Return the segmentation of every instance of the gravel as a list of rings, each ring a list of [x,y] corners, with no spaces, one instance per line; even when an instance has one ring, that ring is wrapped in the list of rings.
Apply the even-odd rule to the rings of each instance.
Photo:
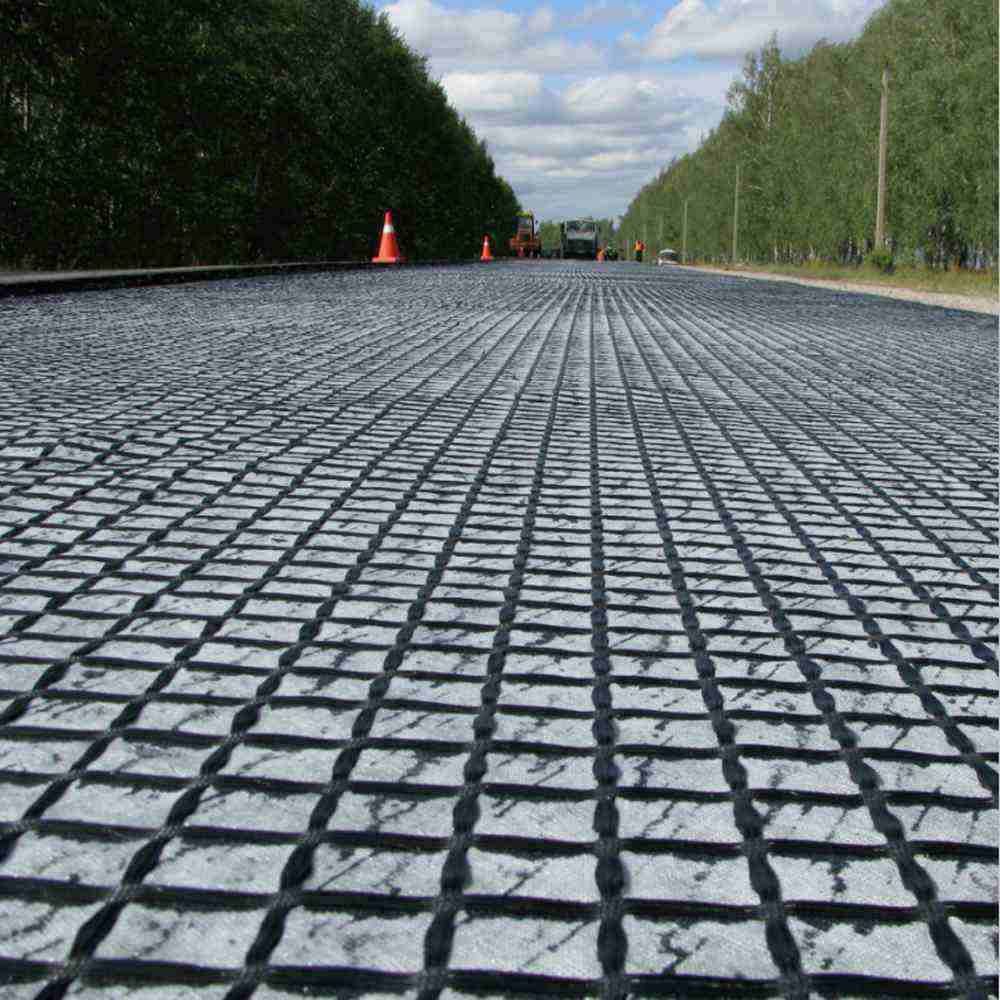
[[[1000,315],[1000,301],[996,296],[962,295],[894,286],[886,286],[867,283],[808,278],[802,278],[792,275],[744,270],[737,272],[724,272],[720,269],[708,267],[690,267],[687,269],[709,273],[729,273],[737,277],[788,282],[803,285],[879,296],[996,316]]]

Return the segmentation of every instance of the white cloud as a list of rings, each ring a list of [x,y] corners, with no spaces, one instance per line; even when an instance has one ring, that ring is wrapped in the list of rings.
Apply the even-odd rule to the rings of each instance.
[[[712,97],[664,77],[621,73],[592,76],[569,82],[560,93],[546,86],[542,74],[517,71],[466,71],[446,74],[441,82],[451,103],[464,115],[488,128],[494,136],[502,135],[508,126],[547,126],[549,138],[572,134],[572,129],[559,127],[611,124],[617,132],[627,131],[632,125],[646,129],[674,127],[685,122],[693,109],[708,103],[721,111],[721,100],[731,77],[720,77]]]
[[[648,58],[672,60],[691,55],[704,59],[739,60],[747,52],[758,50],[776,32],[783,55],[799,56],[822,37],[832,41],[843,41],[857,34],[869,17],[885,0],[814,0],[810,4],[797,0],[718,0],[714,4],[704,0],[679,0],[653,28],[643,43],[630,33],[619,39],[622,45]]]
[[[600,65],[604,58],[599,48],[589,41],[576,42],[560,36],[549,37],[558,24],[551,9],[544,6],[528,16],[499,9],[446,7],[431,0],[397,0],[383,10],[411,47],[429,58],[432,70],[443,73],[468,68],[507,68],[514,66],[521,70],[549,71],[556,65],[585,68]]]
[[[824,36],[833,42],[853,36],[883,0],[679,0],[648,32],[641,22],[655,14],[635,0],[587,0],[572,14],[543,5],[528,12],[504,10],[505,0],[465,0],[482,6],[460,7],[461,0],[396,0],[383,10],[412,47],[428,57],[429,69],[439,79],[451,103],[487,142],[499,172],[511,183],[524,205],[546,218],[565,218],[587,213],[606,217],[621,214],[635,193],[673,158],[690,151],[717,125],[724,109],[727,87],[739,74],[743,55],[761,47],[775,30],[783,54],[794,58]],[[625,25],[632,21],[632,33],[606,32],[607,42],[581,41],[580,30],[593,39],[596,25]],[[691,55],[699,61],[673,62]]]
[[[634,167],[645,163],[645,158],[642,151],[632,148],[618,151],[606,151],[592,154],[582,159],[582,164],[590,170],[600,172],[619,171],[626,167]]]
[[[640,3],[617,2],[613,0],[597,0],[597,2],[586,3],[576,18],[572,19],[572,25],[603,25],[638,20],[646,14],[646,8]]]
[[[696,69],[683,72],[677,71],[672,72],[666,77],[677,90],[690,98],[699,98],[711,101],[721,106],[725,103],[725,94],[732,80],[740,75],[739,64],[733,63],[706,64],[701,62]]]
[[[550,218],[585,213],[606,216],[619,214],[636,191],[673,156],[684,153],[717,122],[722,109],[725,80],[711,100],[665,75],[619,73],[589,76],[569,82],[560,92],[549,88],[540,74],[487,72],[451,74],[442,80],[450,100],[488,142],[496,163],[527,206]]]
[[[435,4],[430,0],[399,0],[384,9],[393,24],[404,36],[411,46],[426,55],[466,57],[470,54],[503,52],[509,50],[522,30],[523,17],[500,10],[477,10],[465,11],[449,10]]]
[[[526,23],[526,28],[529,33],[538,34],[546,34],[552,31],[555,25],[555,15],[551,8],[547,7],[542,7],[529,17]]]
[[[445,74],[440,81],[451,104],[474,124],[478,133],[489,137],[492,145],[495,141],[494,132],[497,127],[505,125],[528,124],[537,125],[557,123],[566,117],[561,99],[556,93],[544,86],[542,74],[520,71],[461,71]]]
[[[627,122],[641,121],[651,126],[675,115],[678,109],[691,105],[691,98],[667,78],[619,73],[606,76],[590,77],[569,85],[564,93],[564,100],[571,115],[578,120]]]
[[[441,83],[451,103],[465,113],[506,113],[518,108],[533,107],[543,93],[541,74],[522,72],[456,72],[442,76]]]

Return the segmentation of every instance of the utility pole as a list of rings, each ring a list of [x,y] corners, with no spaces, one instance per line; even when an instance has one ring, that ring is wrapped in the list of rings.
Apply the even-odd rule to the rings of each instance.
[[[683,207],[682,248],[682,263],[686,264],[687,254],[687,233],[688,211],[688,203],[689,199],[685,197]]]
[[[736,173],[734,203],[733,226],[732,265],[735,267],[737,259],[738,235],[739,184],[740,178],[740,168],[737,162],[736,169]]]
[[[889,70],[886,66],[883,71],[881,82],[882,86],[881,97],[879,146],[878,155],[878,177],[875,237],[875,249],[882,249],[885,244],[885,199],[887,148],[888,106],[888,92]]]

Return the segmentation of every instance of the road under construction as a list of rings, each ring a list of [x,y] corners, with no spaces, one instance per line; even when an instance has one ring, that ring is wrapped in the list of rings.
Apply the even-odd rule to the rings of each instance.
[[[0,523],[0,1000],[73,998],[516,997],[984,997],[997,995],[997,321],[957,310],[724,275],[621,264],[498,261],[473,265],[248,276],[176,286],[45,293],[0,298]]]

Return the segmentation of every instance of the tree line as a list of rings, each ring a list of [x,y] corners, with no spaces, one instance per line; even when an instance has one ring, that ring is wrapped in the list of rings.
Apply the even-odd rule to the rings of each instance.
[[[489,150],[451,106],[419,56],[409,49],[386,19],[358,0],[8,0],[0,9],[0,261],[13,266],[56,267],[174,265],[262,260],[351,259],[373,255],[384,211],[391,208],[403,252],[418,259],[476,256],[488,232],[496,249],[506,248],[519,204],[510,186],[496,171]]]
[[[724,118],[693,153],[674,159],[633,198],[620,226],[625,238],[645,235],[651,251],[667,245],[681,250],[684,204],[688,207],[687,248],[689,260],[728,261],[732,253],[735,182],[739,166],[738,258],[745,261],[799,263],[811,259],[858,263],[872,248],[875,224],[880,93],[883,68],[889,68],[889,107],[886,233],[896,261],[934,266],[997,267],[998,178],[997,0],[891,0],[869,19],[860,37],[846,44],[817,43],[802,59],[784,60],[775,40],[745,59],[742,76],[730,86]]]

